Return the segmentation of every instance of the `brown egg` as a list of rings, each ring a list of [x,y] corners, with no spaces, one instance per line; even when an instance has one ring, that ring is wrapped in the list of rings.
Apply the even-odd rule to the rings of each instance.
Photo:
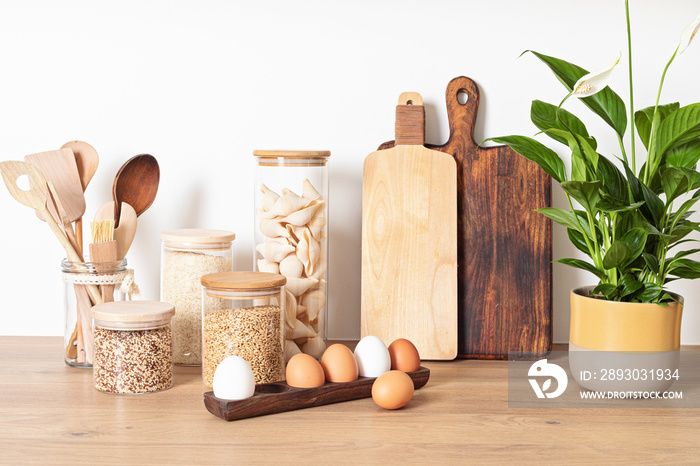
[[[299,353],[293,356],[287,364],[286,371],[286,381],[289,386],[297,388],[313,388],[322,386],[325,382],[325,378],[324,371],[319,362],[309,354]]]
[[[327,381],[340,383],[351,382],[358,378],[358,367],[357,362],[352,352],[348,347],[341,344],[334,344],[327,348],[322,357],[321,364]]]
[[[391,369],[406,372],[412,372],[420,369],[420,359],[419,354],[415,346],[408,340],[401,338],[394,341],[388,348],[391,360]]]
[[[372,387],[372,397],[376,404],[384,409],[391,410],[400,408],[404,406],[411,400],[414,390],[414,385],[412,379],[404,372],[396,370],[392,370],[382,375],[375,380]]]

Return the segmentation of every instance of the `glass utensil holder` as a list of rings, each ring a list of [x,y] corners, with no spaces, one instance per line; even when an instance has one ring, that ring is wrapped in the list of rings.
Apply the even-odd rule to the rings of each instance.
[[[92,307],[98,303],[124,300],[124,294],[121,290],[121,285],[127,274],[126,259],[118,261],[97,263],[87,262],[74,262],[64,259],[61,263],[62,275],[64,286],[64,312],[65,318],[64,341],[64,361],[69,366],[79,368],[92,368],[93,362],[94,340],[93,322],[90,313]]]

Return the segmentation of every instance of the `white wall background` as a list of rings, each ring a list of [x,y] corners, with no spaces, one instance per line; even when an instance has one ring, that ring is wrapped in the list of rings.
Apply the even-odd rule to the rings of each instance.
[[[537,98],[557,104],[566,93],[546,67],[532,56],[517,57],[529,48],[596,70],[626,51],[623,0],[550,1],[544,0],[415,1],[357,0],[349,2],[289,1],[0,1],[0,160],[19,159],[26,154],[55,149],[73,138],[90,142],[100,154],[100,167],[87,192],[88,219],[110,196],[113,177],[123,161],[141,152],[157,156],[162,172],[160,191],[153,207],[140,218],[137,236],[128,258],[147,299],[159,298],[159,231],[185,227],[227,228],[236,231],[236,269],[252,268],[254,149],[331,149],[329,165],[331,220],[329,337],[359,338],[360,306],[361,185],[363,158],[386,140],[393,139],[394,107],[401,91],[422,93],[428,115],[427,142],[444,143],[448,134],[443,92],[450,78],[469,75],[481,88],[481,105],[475,138],[536,132],[529,121],[530,101]],[[0,296],[0,335],[62,335],[63,313],[59,263],[63,252],[47,227],[0,188]],[[700,13],[699,0],[636,0],[632,2],[636,108],[653,105],[661,70],[677,45],[681,30]],[[699,102],[700,40],[672,65],[661,101]],[[554,307],[555,341],[568,341],[568,289],[593,282],[593,276],[554,264]],[[686,281],[671,288],[687,297],[682,336],[683,344],[700,344],[700,286]],[[620,155],[611,131],[576,102],[566,107],[579,113],[599,140],[599,151]],[[554,258],[576,256],[562,228],[554,227]],[[627,101],[626,59],[624,55],[612,86]],[[565,207],[559,186],[554,189],[554,206]]]

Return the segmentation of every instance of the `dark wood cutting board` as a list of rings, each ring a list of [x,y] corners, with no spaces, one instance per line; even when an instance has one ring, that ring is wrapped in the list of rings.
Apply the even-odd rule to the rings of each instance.
[[[534,163],[521,156],[506,146],[480,147],[473,138],[479,100],[479,90],[475,82],[466,77],[457,77],[448,84],[446,95],[450,132],[449,140],[443,145],[426,145],[426,147],[451,154],[457,161],[458,195],[458,358],[507,359],[511,351],[516,358],[537,357],[550,352],[552,341],[552,236],[551,221],[533,210],[551,205],[551,179]],[[394,140],[380,145],[380,150],[394,147]],[[460,96],[467,98],[465,103],[459,103]]]

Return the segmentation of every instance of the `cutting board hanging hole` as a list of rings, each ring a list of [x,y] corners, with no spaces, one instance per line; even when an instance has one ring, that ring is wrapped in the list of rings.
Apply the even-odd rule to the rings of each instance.
[[[469,98],[467,91],[464,89],[460,89],[457,93],[457,100],[460,105],[464,105],[468,102]]]

